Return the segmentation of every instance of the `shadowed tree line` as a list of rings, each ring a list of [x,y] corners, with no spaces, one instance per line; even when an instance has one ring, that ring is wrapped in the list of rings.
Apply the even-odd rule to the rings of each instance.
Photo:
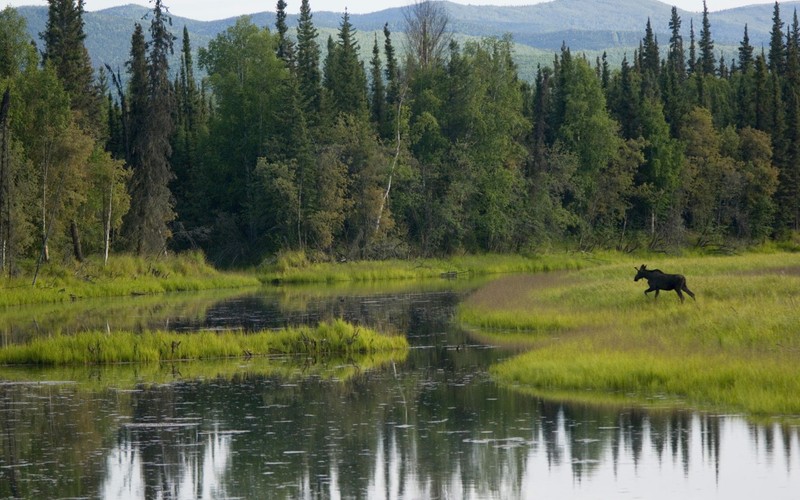
[[[604,56],[592,62],[564,45],[549,67],[540,67],[533,82],[522,81],[512,60],[513,42],[508,37],[458,43],[449,36],[447,13],[439,1],[419,1],[408,7],[402,39],[386,26],[370,47],[360,47],[346,11],[336,36],[321,41],[308,0],[302,0],[296,31],[287,26],[286,1],[277,1],[275,28],[256,26],[245,16],[201,49],[195,62],[188,30],[176,39],[167,7],[159,1],[132,34],[130,56],[123,73],[110,67],[94,75],[83,41],[83,0],[51,0],[40,52],[25,37],[24,20],[10,7],[0,14],[0,89],[6,95],[0,116],[0,262],[5,273],[16,272],[22,259],[70,259],[122,250],[152,256],[171,250],[200,248],[219,265],[247,265],[286,251],[300,251],[316,259],[351,259],[448,255],[460,252],[518,252],[564,245],[580,248],[661,249],[690,245],[717,246],[790,238],[800,227],[800,27],[796,15],[786,24],[776,2],[770,46],[758,51],[750,44],[746,25],[736,60],[727,61],[716,52],[705,4],[701,20],[682,20],[674,8],[669,20],[647,20],[640,48],[612,69]],[[668,24],[672,36],[662,47],[654,34],[653,23]],[[168,67],[171,51],[180,51],[180,68]]]

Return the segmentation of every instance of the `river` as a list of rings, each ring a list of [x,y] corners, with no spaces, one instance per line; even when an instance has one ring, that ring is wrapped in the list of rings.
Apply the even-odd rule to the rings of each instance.
[[[259,369],[258,359],[222,363],[45,370],[4,368],[0,375],[0,498],[192,499],[196,498],[419,499],[662,499],[800,498],[800,430],[795,425],[771,421],[753,422],[741,416],[658,408],[604,408],[542,400],[495,385],[486,371],[491,364],[516,353],[479,343],[452,321],[454,309],[471,285],[435,285],[388,292],[371,290],[269,289],[222,297],[211,294],[122,299],[7,311],[0,327],[0,343],[20,342],[32,336],[85,328],[167,328],[183,331],[233,327],[253,330],[341,317],[377,328],[405,332],[413,348],[402,362],[353,363],[281,358],[270,361],[270,369]]]

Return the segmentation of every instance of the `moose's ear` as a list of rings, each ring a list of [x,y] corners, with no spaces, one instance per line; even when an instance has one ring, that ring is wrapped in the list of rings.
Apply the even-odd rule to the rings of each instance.
[[[644,264],[642,264],[640,269],[644,270],[645,268],[646,270],[646,265]]]
[[[639,268],[635,267],[633,268],[637,271],[639,271]]]

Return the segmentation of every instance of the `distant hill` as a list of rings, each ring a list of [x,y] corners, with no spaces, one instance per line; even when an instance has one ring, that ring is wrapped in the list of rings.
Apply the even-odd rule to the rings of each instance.
[[[630,57],[642,38],[648,17],[662,47],[667,45],[671,5],[655,0],[554,0],[530,6],[508,7],[462,5],[444,1],[451,20],[451,29],[459,39],[510,34],[518,45],[517,58],[523,77],[530,78],[538,62],[552,62],[552,55],[564,42],[574,51],[584,52],[591,58],[605,50],[614,62],[627,53]],[[134,23],[139,22],[147,28],[149,9],[138,5],[127,5],[84,14],[88,47],[95,65],[99,67],[107,63],[113,67],[123,69],[129,53]],[[754,47],[768,46],[773,4],[760,4],[710,13],[711,30],[717,49],[731,53],[741,41],[745,23],[747,25],[751,42]],[[360,34],[363,55],[366,59],[370,51],[374,33],[379,32],[385,23],[399,36],[404,24],[404,8],[394,8],[367,14],[351,14],[351,21]],[[209,40],[235,23],[236,18],[202,21],[173,16],[174,35],[180,37],[184,25],[188,28],[194,48],[206,46]],[[19,7],[19,12],[28,20],[30,36],[40,45],[39,33],[45,28],[48,7]],[[320,31],[320,44],[324,47],[328,35],[335,35],[341,21],[341,13],[314,12],[314,24]],[[685,43],[688,49],[690,19],[694,21],[696,34],[700,31],[701,14],[679,10]],[[250,16],[255,24],[272,28],[274,24],[274,12],[259,12]],[[793,11],[800,5],[800,1],[781,3],[781,11],[785,22],[790,21]],[[289,16],[288,25],[297,26],[296,16]]]

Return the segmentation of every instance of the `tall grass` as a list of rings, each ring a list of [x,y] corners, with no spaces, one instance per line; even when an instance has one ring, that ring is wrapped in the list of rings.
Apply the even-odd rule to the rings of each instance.
[[[369,329],[354,326],[341,320],[323,322],[315,327],[299,327],[250,334],[236,331],[213,332],[209,331],[187,334],[159,331],[141,333],[123,332],[108,333],[102,332],[93,332],[37,338],[24,345],[11,345],[0,349],[0,365],[72,365],[159,362],[181,360],[201,360],[231,358],[245,358],[278,354],[301,354],[322,357],[335,357],[407,349],[408,345],[405,337],[394,335],[383,335]]]
[[[256,277],[240,273],[220,272],[207,263],[201,252],[190,252],[181,254],[149,259],[127,255],[115,255],[105,266],[98,258],[90,258],[86,262],[66,265],[50,263],[44,265],[39,273],[36,286],[32,286],[33,262],[23,262],[20,276],[0,278],[0,307],[26,304],[67,302],[83,298],[158,294],[177,291],[196,291],[212,289],[250,287],[262,284]]]
[[[259,277],[265,283],[279,282],[296,284],[307,283],[367,282],[395,280],[409,280],[444,277],[481,276],[505,273],[536,272],[571,269],[580,269],[595,265],[604,258],[596,255],[563,253],[559,254],[525,256],[495,254],[458,256],[444,259],[390,260],[385,261],[325,262],[311,263],[304,255],[293,254],[261,267]]]
[[[576,398],[605,392],[610,397],[631,396],[642,399],[665,395],[692,405],[720,407],[760,415],[800,415],[800,259],[800,255],[788,253],[763,253],[729,257],[692,257],[618,262],[542,279],[538,277],[518,278],[496,281],[471,296],[459,310],[461,322],[502,337],[504,331],[529,332],[532,351],[491,368],[498,380],[542,392],[573,392]],[[697,302],[680,303],[674,292],[662,292],[658,300],[644,296],[645,282],[633,283],[634,266],[641,264],[687,275],[688,285],[697,295]],[[498,300],[504,294],[514,298]]]
[[[0,366],[0,379],[6,382],[28,384],[64,382],[77,385],[82,390],[94,391],[107,389],[130,390],[140,385],[166,384],[181,380],[196,380],[231,379],[235,377],[262,376],[278,377],[284,380],[303,380],[310,376],[343,382],[365,372],[380,369],[393,363],[401,363],[407,358],[408,350],[396,350],[320,358],[310,363],[308,356],[298,356],[235,358],[199,361],[182,361],[155,363],[92,365],[26,366]]]

